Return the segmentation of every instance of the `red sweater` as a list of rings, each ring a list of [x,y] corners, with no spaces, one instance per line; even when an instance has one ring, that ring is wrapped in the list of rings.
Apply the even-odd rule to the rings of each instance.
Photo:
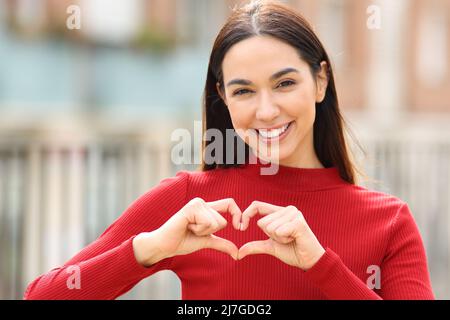
[[[238,168],[218,169],[206,172],[179,171],[174,177],[167,178],[139,198],[95,241],[89,245],[62,266],[54,269],[34,280],[28,287],[24,295],[24,299],[114,299],[128,291],[141,280],[161,270],[173,270],[182,282],[182,299],[434,299],[430,281],[425,250],[416,224],[406,203],[393,196],[350,184],[341,179],[336,168],[309,169],[280,166],[277,175],[260,175],[261,164],[249,164]],[[143,267],[136,262],[132,246],[132,238],[139,233],[156,229],[194,197],[201,197],[207,202],[232,197],[243,211],[254,199],[281,206],[294,205],[302,212],[309,226],[326,251],[319,261],[310,269],[306,271],[287,265],[270,255],[252,255],[236,261],[224,253],[210,249],[204,249],[191,254],[164,259],[148,268]],[[215,234],[233,241],[239,247],[249,241],[268,238],[255,222],[261,217],[253,218],[245,233],[232,228],[230,215],[226,214],[228,226]],[[80,288],[68,289],[67,280],[73,273],[73,264],[80,268]],[[371,266],[379,266],[380,288],[369,289],[368,279],[375,274]]]

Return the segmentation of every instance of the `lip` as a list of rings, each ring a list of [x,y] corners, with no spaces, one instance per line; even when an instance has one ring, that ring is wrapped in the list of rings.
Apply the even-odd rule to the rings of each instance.
[[[288,135],[292,128],[294,124],[294,121],[292,121],[281,125],[282,126],[271,128],[273,129],[277,129],[282,127],[286,125],[287,124],[289,124],[288,128],[279,136],[274,138],[266,138],[262,137],[258,132],[257,134],[258,138],[262,140],[264,143],[279,142],[281,141]]]

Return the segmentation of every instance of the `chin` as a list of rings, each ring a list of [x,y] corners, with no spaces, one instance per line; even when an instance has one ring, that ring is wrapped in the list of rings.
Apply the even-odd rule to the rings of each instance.
[[[272,163],[279,163],[279,164],[283,163],[289,159],[292,155],[292,151],[291,150],[287,150],[287,148],[284,148],[280,149],[278,154],[270,154],[270,155],[266,152],[261,152],[257,155],[260,159],[271,162]]]

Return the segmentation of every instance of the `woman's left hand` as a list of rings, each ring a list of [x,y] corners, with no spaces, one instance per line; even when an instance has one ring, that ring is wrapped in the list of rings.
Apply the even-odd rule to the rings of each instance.
[[[260,241],[254,241],[244,244],[239,250],[238,259],[243,259],[245,256],[253,254],[269,254],[289,265],[297,267],[305,271],[312,267],[323,255],[325,251],[308,225],[301,212],[294,206],[282,207],[259,201],[255,201],[242,213],[242,219],[241,230],[243,231],[247,229],[250,219],[258,213],[265,216],[257,221],[258,226],[266,233],[269,239]]]

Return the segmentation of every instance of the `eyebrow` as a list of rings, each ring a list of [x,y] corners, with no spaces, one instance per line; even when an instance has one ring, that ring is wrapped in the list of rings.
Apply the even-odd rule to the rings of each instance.
[[[290,67],[283,69],[273,74],[270,78],[271,81],[275,80],[283,76],[284,75],[292,72],[299,73],[299,72],[297,69]],[[238,85],[248,85],[252,84],[252,82],[248,80],[242,79],[234,79],[230,81],[229,81],[227,85],[227,87],[237,84]]]

